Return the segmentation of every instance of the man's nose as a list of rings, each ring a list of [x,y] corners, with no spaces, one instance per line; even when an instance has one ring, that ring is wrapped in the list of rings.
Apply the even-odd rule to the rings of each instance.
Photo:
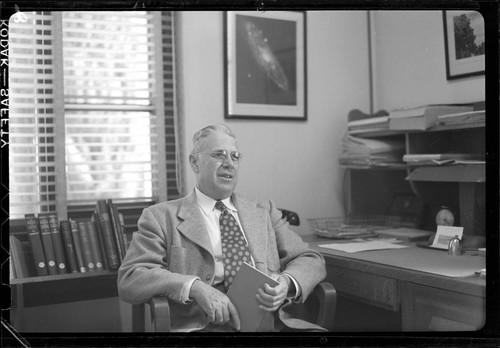
[[[225,160],[224,160],[222,164],[224,165],[222,166],[232,167],[230,168],[234,167],[234,163],[236,163],[232,160],[231,156],[227,156]]]

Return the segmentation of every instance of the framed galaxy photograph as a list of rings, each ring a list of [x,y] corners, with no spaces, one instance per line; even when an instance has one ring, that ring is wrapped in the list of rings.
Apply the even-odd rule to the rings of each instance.
[[[225,78],[225,118],[306,120],[307,116],[306,111],[307,100],[306,89],[306,57],[305,53],[306,39],[305,31],[306,21],[305,12],[295,11],[260,12],[254,11],[230,11],[225,13],[224,22]]]
[[[446,59],[447,80],[485,74],[485,29],[484,20],[481,14],[475,11],[443,11],[444,30]]]

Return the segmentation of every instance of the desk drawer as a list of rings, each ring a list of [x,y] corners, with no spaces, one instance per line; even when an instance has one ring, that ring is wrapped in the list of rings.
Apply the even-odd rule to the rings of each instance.
[[[402,309],[403,331],[475,331],[481,329],[485,322],[485,314],[486,310],[484,298],[463,294],[411,283],[405,283],[403,287],[403,302]]]
[[[399,311],[400,307],[400,298],[399,285],[397,280],[364,272],[356,271],[334,266],[327,265],[328,279],[336,288],[340,292],[345,296],[353,299],[359,301],[385,309],[395,311]]]

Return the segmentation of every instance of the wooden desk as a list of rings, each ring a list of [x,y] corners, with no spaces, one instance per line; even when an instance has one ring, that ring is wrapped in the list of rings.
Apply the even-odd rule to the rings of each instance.
[[[476,276],[452,277],[423,271],[425,263],[429,261],[447,263],[451,261],[462,262],[470,261],[479,268],[485,268],[485,258],[481,256],[466,257],[460,256],[449,256],[446,251],[426,249],[409,244],[409,248],[402,249],[370,251],[358,253],[349,253],[318,247],[319,244],[333,243],[337,241],[312,235],[302,237],[314,249],[322,253],[327,263],[328,280],[335,286],[339,295],[339,310],[344,311],[348,320],[337,323],[340,331],[392,331],[396,330],[409,331],[473,331],[479,329],[484,325],[486,284],[485,277]],[[336,312],[336,318],[341,319],[344,314]],[[393,323],[388,326],[383,325],[384,320]]]

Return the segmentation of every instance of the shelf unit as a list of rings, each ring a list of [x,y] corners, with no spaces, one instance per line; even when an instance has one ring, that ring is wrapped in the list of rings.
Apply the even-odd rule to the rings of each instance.
[[[435,230],[434,213],[442,204],[451,207],[456,213],[457,223],[464,227],[464,234],[484,236],[485,216],[484,204],[486,171],[484,163],[475,164],[419,165],[400,163],[389,163],[370,167],[344,166],[348,171],[347,194],[347,210],[350,215],[389,214],[395,195],[417,196],[426,207],[420,228]],[[474,122],[455,124],[440,123],[424,131],[398,131],[387,129],[372,129],[349,132],[349,135],[365,138],[384,139],[399,139],[405,142],[405,154],[446,153],[465,153],[485,156],[485,113],[476,113]]]
[[[82,273],[75,273],[16,279],[11,279],[11,296],[13,305],[10,312],[10,319],[11,325],[19,331],[24,331],[24,322],[23,317],[25,308],[66,303],[107,298],[118,296],[117,285],[117,273],[105,270]]]
[[[24,327],[23,320],[26,308],[109,298],[118,297],[117,280],[117,271],[102,270],[100,271],[90,271],[83,273],[72,273],[42,276],[35,276],[27,278],[15,279],[10,279],[12,306],[10,313],[10,322],[16,330],[22,331]],[[121,203],[115,204],[124,216],[125,224],[125,232],[129,241],[137,228],[137,222],[144,208],[153,204],[153,201]],[[68,217],[76,220],[83,219],[89,219],[95,206],[90,204],[84,206],[68,207]],[[24,219],[10,220],[10,234],[17,236],[21,240],[27,240],[27,233]],[[64,320],[62,317],[57,320]]]

